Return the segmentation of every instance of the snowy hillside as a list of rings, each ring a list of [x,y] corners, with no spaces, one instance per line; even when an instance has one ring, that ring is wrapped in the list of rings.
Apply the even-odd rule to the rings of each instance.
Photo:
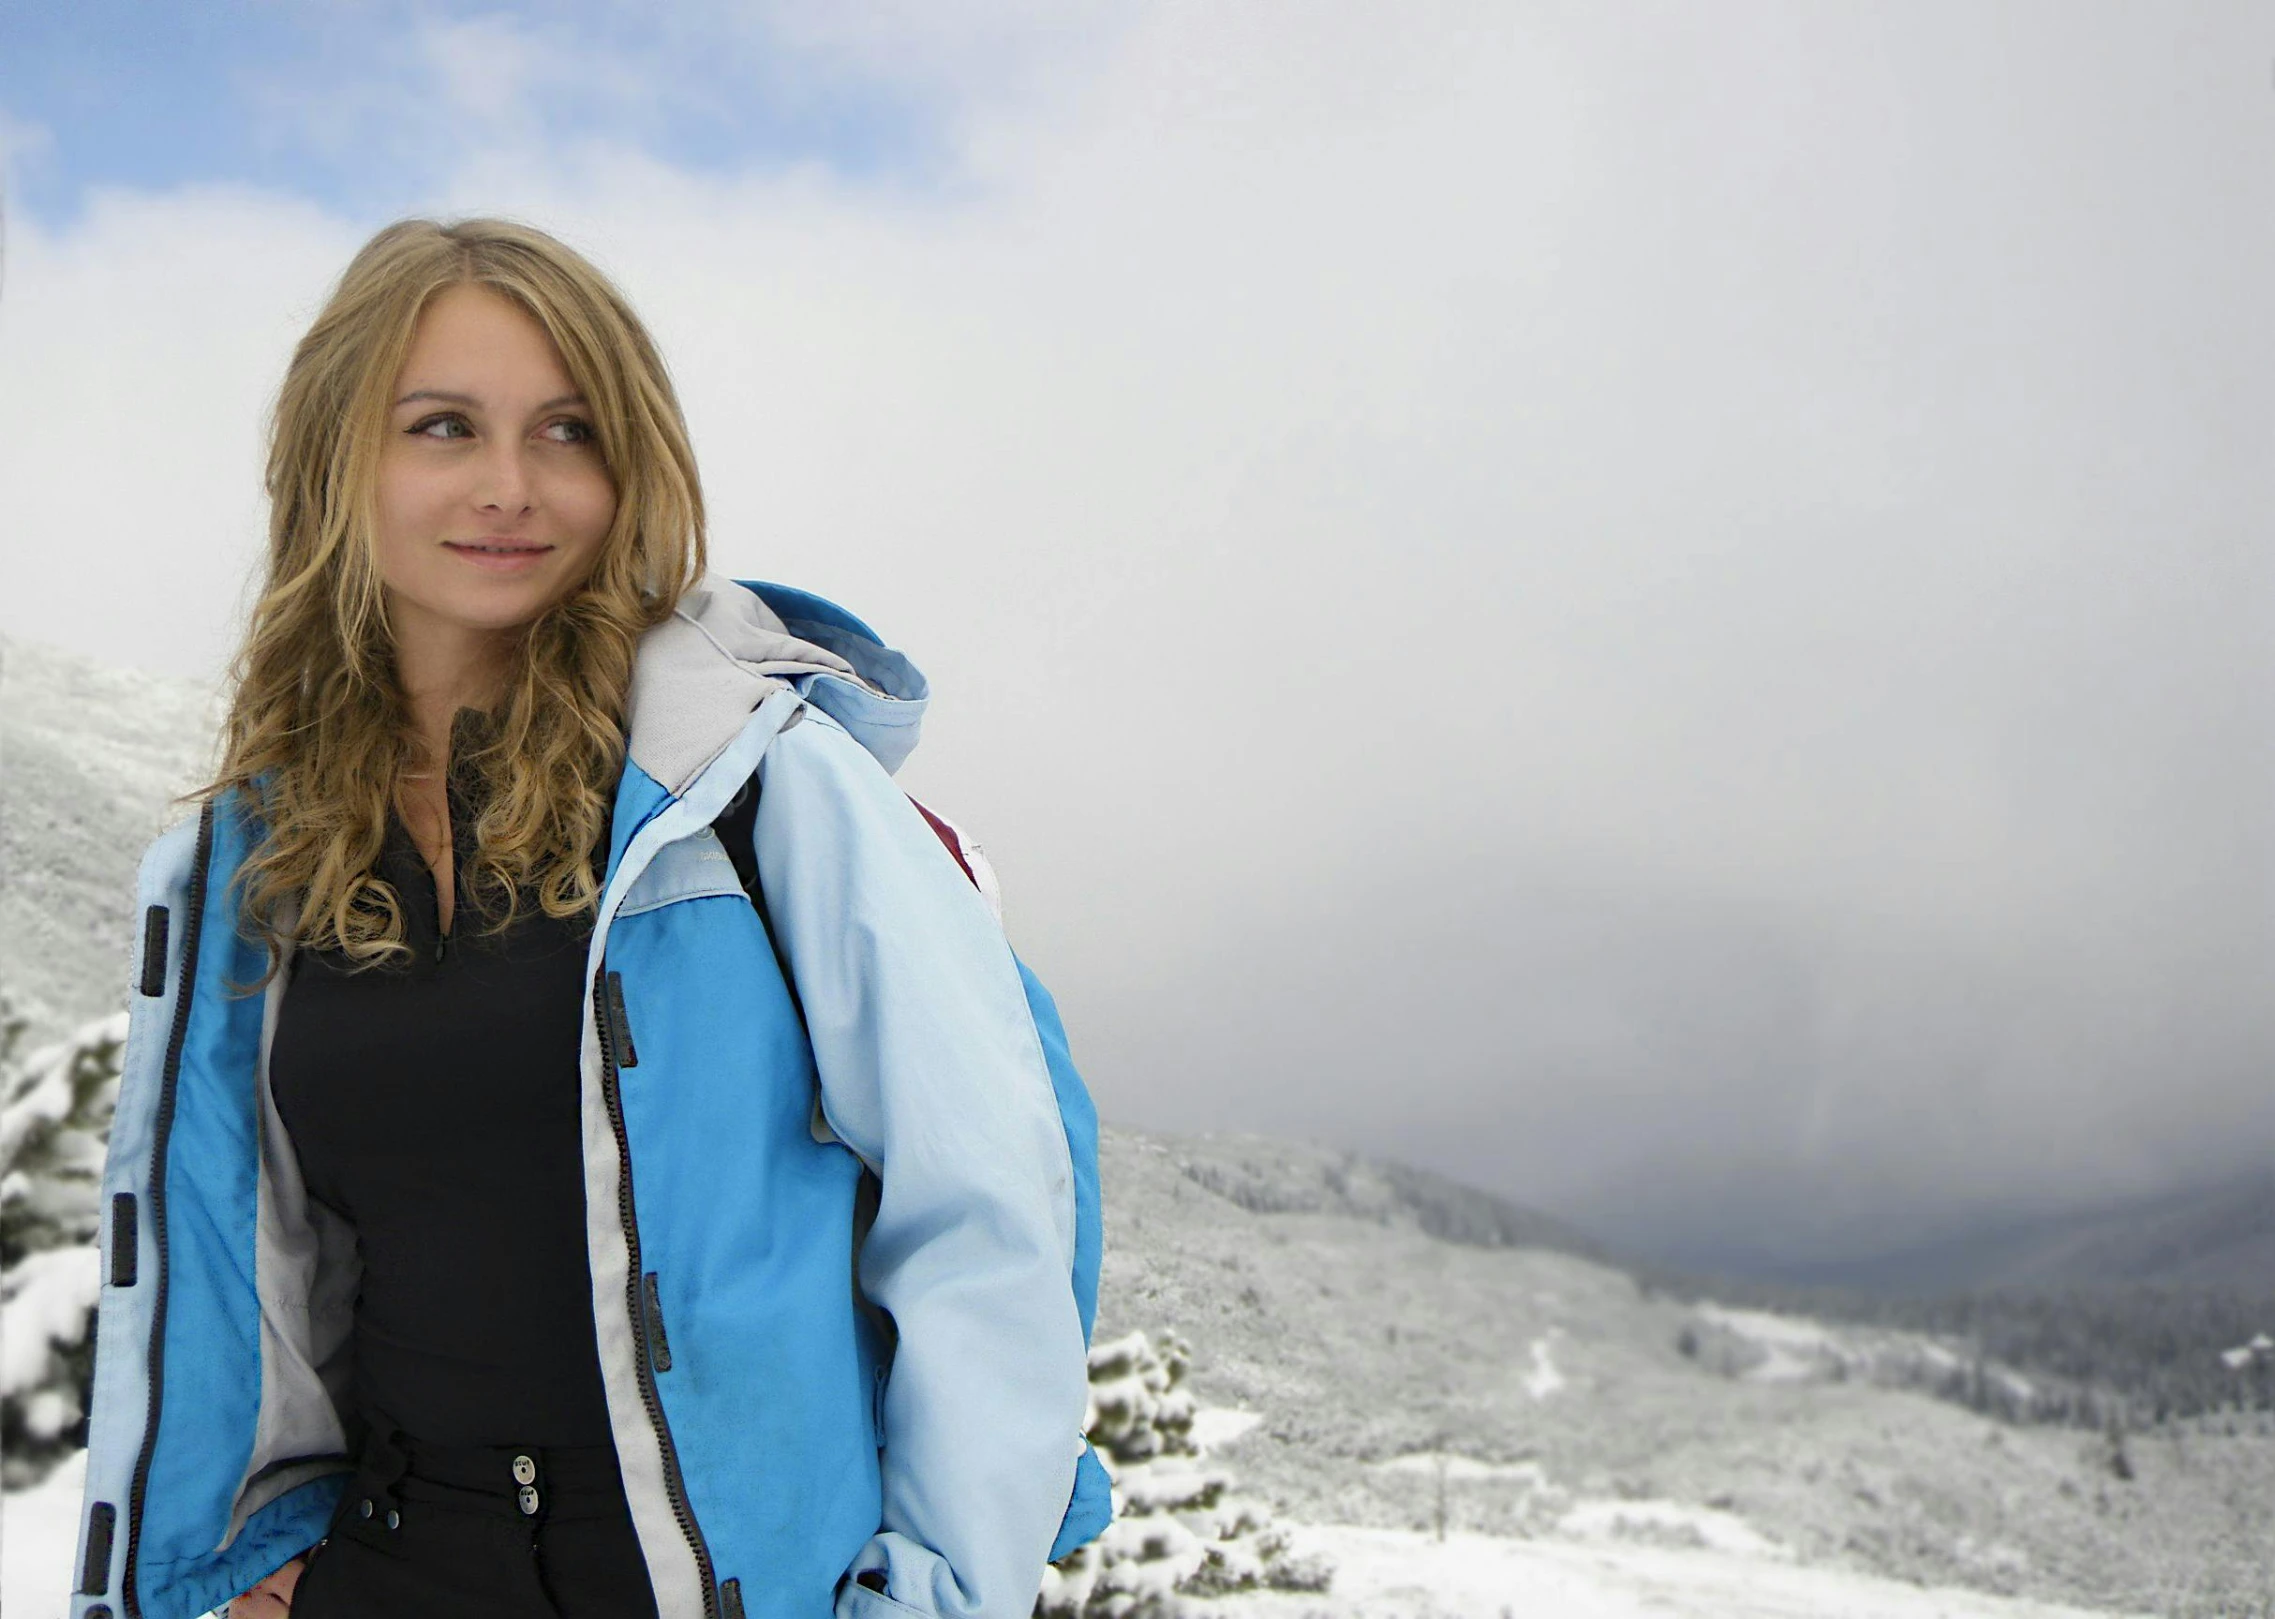
[[[1172,1326],[1194,1345],[1193,1386],[1210,1405],[1257,1418],[1221,1452],[1245,1483],[1299,1522],[1434,1531],[1442,1488],[1447,1527],[1534,1542],[1671,1547],[1780,1568],[1797,1565],[2106,1607],[2173,1613],[2275,1612],[2275,1439],[2256,1415],[2234,1436],[2205,1423],[2126,1440],[2122,1479],[2105,1438],[2069,1428],[2007,1426],[1922,1394],[1875,1384],[1874,1367],[1957,1353],[1932,1339],[1650,1297],[1630,1275],[1568,1253],[1462,1245],[1348,1213],[1259,1213],[1209,1188],[1235,1160],[1250,1183],[1280,1184],[1285,1204],[1352,1167],[1338,1153],[1260,1138],[1150,1136],[1110,1130],[1103,1150],[1108,1226],[1099,1333]]]
[[[1628,1274],[1573,1253],[1448,1241],[1367,1189],[1398,1184],[1390,1169],[1300,1143],[1244,1137],[1165,1137],[1108,1128],[1101,1153],[1108,1236],[1097,1340],[1170,1333],[1191,1346],[1192,1440],[1277,1519],[1298,1555],[1333,1567],[1325,1592],[1252,1592],[1190,1603],[1195,1618],[1543,1614],[1561,1619],[1843,1614],[1891,1619],[2048,1619],[2081,1609],[2189,1616],[2267,1614],[2275,1589],[2266,1550],[2275,1531],[2275,1436],[2253,1418],[2234,1434],[2201,1426],[2122,1438],[1998,1424],[1950,1404],[1872,1382],[1882,1369],[1956,1353],[1931,1339],[1651,1295]],[[11,1614],[55,1613],[76,1521],[80,1460],[75,1454],[8,1499],[0,1604]],[[40,1082],[23,1087],[27,1109],[62,1118],[63,1096]],[[37,1349],[11,1316],[9,1360]],[[115,1039],[114,1019],[87,1032],[98,1058]]]
[[[28,1017],[33,1044],[58,1037],[69,1027],[117,1009],[125,995],[136,866],[144,846],[173,815],[167,799],[195,783],[206,765],[214,723],[211,690],[192,683],[106,667],[36,644],[0,639],[0,932],[0,979],[15,1010]]]

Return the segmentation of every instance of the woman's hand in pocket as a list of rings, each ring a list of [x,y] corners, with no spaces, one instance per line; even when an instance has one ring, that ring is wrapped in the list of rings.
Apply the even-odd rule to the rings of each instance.
[[[290,1612],[293,1594],[306,1561],[304,1556],[297,1556],[249,1590],[232,1599],[227,1610],[227,1619],[275,1619]]]

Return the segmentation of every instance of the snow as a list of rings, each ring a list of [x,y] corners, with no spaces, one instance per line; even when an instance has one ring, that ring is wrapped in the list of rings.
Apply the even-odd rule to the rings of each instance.
[[[2036,1397],[2036,1385],[2025,1377],[2007,1368],[1997,1367],[1991,1370],[1991,1376],[2007,1393],[2012,1399],[2025,1404]]]
[[[1693,1545],[1754,1557],[1780,1557],[1786,1551],[1734,1514],[1669,1500],[1590,1500],[1572,1507],[1557,1523],[1562,1534],[1581,1539],[1641,1540],[1664,1544]]]
[[[1952,1345],[1916,1332],[1881,1328],[1834,1328],[1814,1319],[1701,1302],[1693,1313],[1697,1324],[1744,1345],[1757,1359],[1732,1369],[1735,1376],[1749,1383],[1795,1385],[1836,1380],[1858,1375],[1916,1388],[1963,1372],[1973,1364],[2010,1399],[2026,1404],[2036,1396],[2035,1385],[2010,1369],[1975,1361]]]
[[[2020,1577],[2030,1572],[2031,1560],[2027,1551],[2001,1540],[1979,1541],[1973,1535],[1961,1534],[1955,1542],[1954,1552],[1963,1563],[2010,1577]]]
[[[25,1078],[22,1091],[0,1106],[0,1162],[14,1162],[25,1137],[39,1125],[53,1123],[68,1114],[72,1102],[69,1069],[60,1058],[69,1048],[57,1042],[34,1051],[22,1062]]]
[[[1667,1501],[1730,1512],[1793,1554],[1752,1562],[1846,1569],[1913,1586],[1972,1586],[2006,1598],[2154,1610],[2183,1569],[2207,1614],[2264,1589],[2264,1516],[2275,1497],[2275,1440],[2256,1428],[2130,1443],[2134,1480],[2120,1487],[2100,1445],[2061,1425],[2013,1425],[1935,1395],[1952,1371],[1998,1385],[2003,1368],[1959,1342],[1898,1329],[1791,1317],[1653,1292],[1585,1257],[1526,1247],[1478,1248],[1335,1211],[1258,1212],[1196,1181],[1187,1162],[1244,1164],[1255,1186],[1319,1183],[1341,1161],[1320,1147],[1250,1136],[1203,1141],[1107,1128],[1100,1138],[1107,1225],[1098,1335],[1172,1325],[1192,1343],[1195,1405],[1263,1412],[1264,1422],[1228,1452],[1241,1493],[1269,1501],[1279,1522],[1371,1525],[1408,1532],[1452,1531],[1574,1545],[1557,1521],[1583,1502]],[[1714,1551],[1696,1520],[1575,1542],[1609,1555]],[[1755,1338],[1776,1338],[1811,1375],[1767,1384],[1747,1375],[1767,1357]],[[1539,1340],[1567,1386],[1546,1400],[1526,1388]],[[1559,1619],[1553,1604],[1517,1609]],[[1465,1612],[1495,1619],[1499,1602]]]
[[[4,636],[0,648],[0,864],[8,872],[9,925],[0,931],[0,976],[17,1011],[29,1017],[28,1043],[58,1038],[80,1021],[113,1012],[122,1001],[136,929],[136,869],[143,848],[160,827],[188,812],[170,797],[196,784],[209,766],[218,713],[216,688],[105,666],[50,648]]]
[[[1701,1318],[1764,1346],[1782,1348],[1797,1354],[1830,1352],[1834,1346],[1833,1335],[1824,1325],[1815,1320],[1702,1302],[1695,1311]]]
[[[2087,1610],[1956,1589],[1925,1587],[1850,1571],[1771,1560],[1725,1549],[1507,1538],[1450,1531],[1442,1542],[1420,1532],[1283,1522],[1295,1552],[1333,1559],[1337,1576],[1325,1597],[1258,1593],[1195,1606],[1236,1619],[1301,1619],[1324,1614],[1344,1619],[1649,1619],[2110,1619]]]
[[[1823,1361],[1846,1359],[1832,1333],[1819,1322],[1754,1310],[1738,1309],[1707,1302],[1699,1305],[1696,1313],[1703,1320],[1757,1346],[1765,1358],[1743,1374],[1748,1381],[1767,1383],[1803,1382],[1813,1380]]]
[[[11,1619],[59,1619],[66,1611],[84,1486],[85,1454],[82,1450],[59,1464],[35,1487],[0,1497],[0,1608]]]
[[[1189,1432],[1191,1439],[1202,1452],[1209,1453],[1234,1442],[1262,1423],[1263,1415],[1254,1411],[1227,1407],[1207,1407],[1194,1411]]]
[[[2240,1371],[2250,1366],[2256,1360],[2263,1358],[2275,1358],[2275,1340],[2261,1332],[2246,1344],[2221,1352],[2221,1359],[2230,1369]]]
[[[7,1272],[6,1333],[0,1336],[0,1391],[12,1394],[34,1388],[48,1376],[51,1340],[73,1343],[85,1336],[87,1311],[96,1305],[100,1289],[100,1254],[93,1245],[45,1250],[27,1255]]]
[[[1446,1479],[1458,1482],[1517,1482],[1538,1489],[1547,1489],[1547,1475],[1537,1462],[1491,1463],[1455,1453],[1432,1451],[1422,1451],[1399,1455],[1374,1464],[1381,1471],[1436,1477],[1442,1465]]]
[[[1545,1400],[1566,1388],[1566,1380],[1554,1361],[1548,1337],[1534,1339],[1530,1347],[1532,1366],[1525,1379],[1526,1393],[1536,1400]]]

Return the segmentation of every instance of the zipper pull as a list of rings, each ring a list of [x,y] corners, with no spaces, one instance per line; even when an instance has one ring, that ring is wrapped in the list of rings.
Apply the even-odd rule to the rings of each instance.
[[[624,1069],[639,1065],[626,1011],[620,973],[609,969],[605,975],[607,1022],[611,1037],[613,1053],[617,1068]]]

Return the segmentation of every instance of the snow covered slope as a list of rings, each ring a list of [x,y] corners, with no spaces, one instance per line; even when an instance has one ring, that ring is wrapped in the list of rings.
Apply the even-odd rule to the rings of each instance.
[[[1442,1498],[1448,1528],[1542,1543],[1669,1548],[1781,1570],[1796,1566],[2108,1608],[2173,1613],[2255,1612],[2236,1593],[2275,1601],[2275,1435],[2197,1427],[2128,1441],[2129,1481],[2116,1476],[2107,1440],[2072,1429],[2009,1427],[1924,1395],[1876,1385],[1872,1369],[1895,1358],[1951,1353],[1924,1337],[1701,1306],[1650,1294],[1627,1273],[1570,1253],[1449,1243],[1404,1222],[1302,1210],[1302,1189],[1356,1168],[1337,1152],[1263,1137],[1159,1137],[1108,1129],[1101,1154],[1108,1231],[1098,1333],[1174,1329],[1193,1347],[1192,1386],[1205,1405],[1258,1418],[1221,1457],[1287,1519],[1403,1531],[1434,1530]],[[1213,1189],[1227,1160],[1281,1195],[1234,1200]],[[1934,1611],[1863,1604],[1824,1612]]]
[[[173,815],[168,798],[198,782],[216,721],[211,690],[188,682],[102,666],[34,643],[0,639],[0,978],[14,1007],[31,1019],[30,1045],[59,1037],[70,1027],[118,1009],[125,1001],[136,865],[147,842]]]
[[[1333,1610],[1348,1619],[1792,1619],[2084,1619],[2092,1610],[1946,1587],[1926,1587],[1843,1569],[1770,1562],[1744,1554],[1633,1542],[1521,1541],[1456,1531],[1439,1540],[1409,1531],[1305,1526],[1291,1536],[1297,1553],[1326,1556],[1338,1567]],[[1318,1611],[1317,1599],[1266,1595],[1229,1599],[1216,1608],[1230,1619],[1305,1619]]]
[[[1271,1502],[1301,1553],[1325,1554],[1339,1570],[1327,1594],[1231,1597],[1195,1610],[1264,1619],[1535,1615],[1548,1619],[1845,1615],[1866,1619],[2062,1619],[2079,1609],[2184,1616],[2263,1613],[2274,1596],[2275,1436],[2192,1431],[2131,1440],[2128,1481],[2115,1475],[2104,1440],[2069,1430],[2008,1428],[1923,1396],[1872,1385],[1865,1373],[1894,1336],[1650,1296],[1627,1274],[1571,1253],[1447,1242],[1391,1209],[1321,1211],[1305,1188],[1352,1184],[1370,1169],[1328,1149],[1264,1138],[1155,1136],[1108,1128],[1102,1158],[1108,1234],[1098,1336],[1172,1329],[1192,1346],[1200,1432],[1247,1492]],[[57,1611],[76,1510],[76,1462],[8,1501],[0,1609],[34,1618]],[[1253,1209],[1211,1188],[1227,1163],[1285,1207]],[[1708,1330],[1757,1351],[1717,1357],[1679,1347]]]

